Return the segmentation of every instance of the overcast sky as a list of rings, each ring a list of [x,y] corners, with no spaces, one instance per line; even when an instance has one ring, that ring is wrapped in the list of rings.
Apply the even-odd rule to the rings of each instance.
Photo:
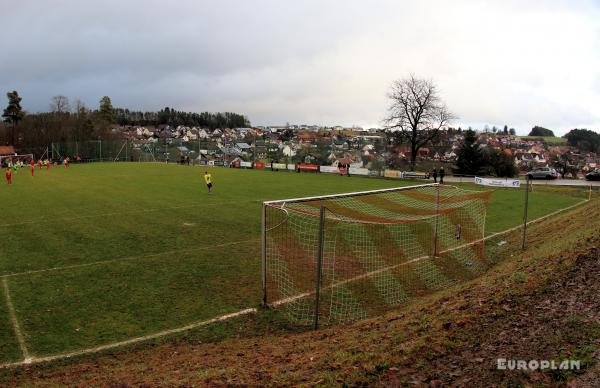
[[[141,1],[0,0],[0,48],[0,93],[16,89],[23,98],[23,107],[30,112],[47,110],[52,96],[59,95],[80,99],[94,109],[103,95],[110,96],[115,106],[139,110],[157,110],[166,106],[189,111],[231,111],[246,114],[254,125],[298,124],[380,126],[388,105],[386,94],[392,81],[412,74],[434,80],[449,108],[461,118],[455,124],[478,127],[506,124],[524,134],[536,123],[562,134],[574,126],[600,130],[600,1],[469,1],[287,0]]]

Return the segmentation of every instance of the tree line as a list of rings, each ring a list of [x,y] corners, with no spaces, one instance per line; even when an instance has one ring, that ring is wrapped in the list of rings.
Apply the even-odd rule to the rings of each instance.
[[[128,109],[113,107],[111,100],[108,96],[103,96],[97,109],[90,109],[80,100],[75,100],[72,104],[66,96],[56,96],[52,98],[47,112],[31,113],[25,112],[21,105],[22,100],[17,91],[7,93],[8,103],[2,114],[4,124],[0,126],[0,144],[11,144],[23,149],[30,149],[36,146],[45,146],[53,142],[71,142],[91,140],[111,140],[121,137],[120,133],[111,131],[115,125],[129,125],[156,126],[164,124],[172,126],[184,125],[214,129],[221,128],[249,127],[250,123],[246,116],[232,112],[202,113],[180,111],[167,107],[159,111],[153,112],[132,111]]]
[[[153,125],[155,126],[165,124],[172,126],[193,126],[213,129],[220,128],[232,128],[249,127],[251,124],[247,117],[243,115],[231,112],[216,112],[218,113],[204,112],[199,113],[180,111],[167,107],[159,111],[144,112],[142,111],[132,111],[128,109],[115,108],[115,121],[120,125],[140,125],[144,126]]]

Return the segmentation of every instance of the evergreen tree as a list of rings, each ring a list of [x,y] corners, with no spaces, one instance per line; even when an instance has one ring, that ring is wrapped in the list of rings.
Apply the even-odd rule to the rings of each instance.
[[[509,132],[511,136],[512,134],[513,136],[516,135],[516,132],[514,128],[510,128]]]
[[[99,112],[101,119],[109,123],[113,123],[115,119],[115,114],[114,109],[112,105],[111,99],[107,96],[104,96],[100,101]]]
[[[504,125],[504,126],[503,130],[504,134],[508,134],[508,129],[507,125]]]
[[[464,131],[464,139],[458,152],[456,164],[453,168],[455,173],[469,175],[477,175],[484,172],[486,164],[485,156],[476,142],[477,138],[475,132],[471,130]]]
[[[590,130],[584,129],[573,129],[563,136],[567,141],[570,146],[578,147],[581,151],[588,152],[600,152],[600,134]]]
[[[487,156],[488,174],[498,177],[513,177],[518,174],[518,170],[511,155],[508,154],[503,151],[491,148]]]
[[[554,137],[554,135],[553,131],[543,127],[539,126],[534,126],[530,132],[528,136],[543,136],[541,137],[547,136]]]
[[[7,92],[7,96],[9,101],[7,106],[4,110],[2,117],[4,118],[4,121],[11,124],[10,141],[11,144],[15,144],[15,129],[17,124],[23,119],[25,115],[20,104],[22,98],[18,95],[17,91]]]

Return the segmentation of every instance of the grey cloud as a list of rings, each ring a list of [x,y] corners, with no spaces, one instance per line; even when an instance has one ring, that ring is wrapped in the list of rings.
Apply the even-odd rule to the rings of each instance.
[[[598,5],[591,1],[492,1],[488,2],[454,1],[336,1],[332,0],[278,1],[273,0],[235,1],[148,1],[0,0],[3,11],[0,20],[4,33],[0,35],[0,92],[20,90],[27,110],[46,110],[51,97],[58,94],[81,99],[94,108],[102,95],[110,95],[116,105],[137,109],[157,109],[168,106],[189,110],[230,110],[248,114],[255,124],[294,122],[351,125],[378,125],[386,110],[385,92],[392,80],[412,73],[435,80],[448,104],[465,122],[503,122],[526,127],[533,123],[560,127],[581,122],[600,126],[600,118],[595,109],[600,103],[600,91],[596,84],[600,76],[600,38]]]

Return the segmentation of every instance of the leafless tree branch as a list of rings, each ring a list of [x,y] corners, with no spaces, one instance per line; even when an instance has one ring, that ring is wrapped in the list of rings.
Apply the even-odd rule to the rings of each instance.
[[[440,99],[436,85],[431,81],[417,78],[412,74],[410,77],[393,82],[387,96],[391,100],[387,110],[388,114],[383,121],[388,134],[394,139],[395,144],[409,143],[411,147],[411,168],[414,170],[418,150],[437,138],[440,130],[457,118]]]

